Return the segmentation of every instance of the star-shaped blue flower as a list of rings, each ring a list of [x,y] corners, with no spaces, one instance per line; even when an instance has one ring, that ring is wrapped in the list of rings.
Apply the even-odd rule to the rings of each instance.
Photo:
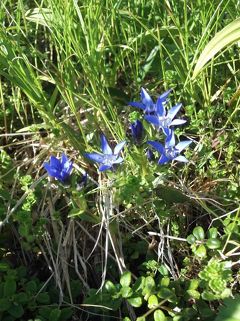
[[[101,147],[103,154],[95,153],[85,153],[84,155],[91,160],[96,162],[100,164],[99,171],[104,171],[113,168],[114,165],[117,164],[121,163],[124,159],[119,155],[126,142],[124,141],[123,141],[116,145],[113,151],[112,150],[109,145],[105,136],[102,133],[101,138]]]
[[[144,88],[141,88],[140,97],[141,95],[141,102],[129,102],[129,105],[142,109],[145,113],[146,114],[155,114],[157,111],[157,107],[155,103],[153,101],[150,96]],[[163,106],[167,101],[168,95],[170,94],[171,90],[169,90],[165,92],[158,98],[158,104],[160,104],[160,102]]]
[[[166,138],[165,142],[165,146],[164,147],[161,143],[154,141],[148,141],[148,145],[149,144],[155,148],[161,155],[160,160],[159,158],[158,164],[164,164],[171,161],[175,160],[177,161],[186,163],[188,161],[185,156],[180,155],[181,152],[188,146],[193,142],[190,140],[181,141],[176,146],[174,131],[170,129],[170,132]]]
[[[177,119],[173,119],[176,115],[182,106],[182,105],[183,104],[179,103],[173,107],[167,112],[165,107],[160,96],[157,101],[156,106],[156,113],[153,115],[146,115],[145,118],[147,121],[151,123],[158,128],[163,130],[164,134],[167,135],[169,134],[169,127],[171,126],[184,124],[187,120]]]
[[[43,165],[44,167],[47,171],[50,176],[54,177],[63,183],[67,182],[70,176],[70,173],[72,169],[73,163],[69,161],[68,157],[63,153],[62,152],[61,160],[57,159],[55,156],[51,156],[50,159],[50,163],[45,162]]]

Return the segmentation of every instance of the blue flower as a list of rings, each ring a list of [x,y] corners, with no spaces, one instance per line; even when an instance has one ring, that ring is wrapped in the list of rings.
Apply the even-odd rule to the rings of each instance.
[[[156,111],[155,115],[146,115],[145,118],[146,120],[154,125],[158,128],[163,130],[164,134],[167,135],[171,132],[169,132],[169,127],[171,126],[184,124],[187,120],[177,119],[173,119],[176,115],[182,106],[182,105],[183,104],[179,103],[173,107],[167,112],[160,96],[157,101],[156,106]]]
[[[71,170],[73,165],[73,163],[69,161],[69,160],[65,154],[63,152],[60,160],[53,156],[50,157],[50,163],[46,163],[46,161],[43,166],[47,171],[49,175],[56,178],[63,183],[64,183],[69,179]]]
[[[143,137],[143,135],[144,129],[142,124],[141,121],[137,120],[135,122],[130,125],[130,127],[132,135],[133,138],[136,143],[140,143]]]
[[[113,168],[114,165],[117,164],[121,163],[123,160],[123,158],[119,156],[120,153],[126,142],[124,141],[121,142],[115,146],[114,151],[111,149],[107,141],[106,137],[102,134],[101,137],[101,147],[103,154],[95,153],[85,153],[84,155],[91,160],[96,162],[100,164],[99,171],[104,171]]]
[[[175,161],[184,162],[188,162],[188,160],[183,156],[179,154],[186,148],[186,147],[192,143],[192,141],[190,140],[181,141],[176,146],[175,140],[174,131],[170,129],[170,132],[166,138],[165,142],[165,146],[164,147],[161,143],[154,141],[148,141],[148,145],[149,144],[155,148],[161,155],[160,160],[159,158],[158,164],[164,164],[170,161],[177,160]]]
[[[157,111],[157,107],[152,100],[150,96],[143,87],[142,89],[141,87],[140,97],[141,95],[141,102],[129,102],[129,105],[142,109],[146,114],[155,114]],[[171,91],[172,90],[169,90],[164,93],[158,98],[158,103],[164,105],[167,101],[168,96]]]

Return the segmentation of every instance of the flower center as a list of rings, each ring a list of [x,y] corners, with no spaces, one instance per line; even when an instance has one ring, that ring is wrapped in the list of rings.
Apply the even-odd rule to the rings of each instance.
[[[169,127],[171,123],[171,119],[169,117],[165,116],[159,116],[159,120],[161,124],[161,127],[165,127],[163,128]]]
[[[177,157],[179,153],[178,150],[173,147],[169,147],[171,148],[168,148],[164,151],[166,151],[165,155],[166,153],[166,157],[170,158],[168,159],[173,159]]]
[[[105,155],[103,160],[102,163],[102,164],[110,166],[114,164],[115,160],[117,159],[117,155]]]

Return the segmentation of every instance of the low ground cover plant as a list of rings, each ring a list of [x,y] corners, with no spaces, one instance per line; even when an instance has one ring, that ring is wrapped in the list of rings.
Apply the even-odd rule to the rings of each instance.
[[[0,320],[7,321],[121,320],[148,321],[236,321],[240,320],[239,281],[240,230],[239,207],[239,42],[240,36],[239,3],[233,0],[208,2],[202,1],[163,1],[148,0],[120,1],[74,1],[45,0],[41,1],[7,0],[0,3],[1,26],[0,31],[0,99],[1,103],[0,192]]]

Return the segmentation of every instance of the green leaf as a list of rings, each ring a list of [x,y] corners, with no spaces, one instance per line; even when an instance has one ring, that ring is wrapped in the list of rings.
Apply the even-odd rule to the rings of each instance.
[[[123,298],[127,298],[131,296],[133,293],[132,289],[128,286],[123,286],[120,291],[121,294]]]
[[[193,244],[196,242],[196,237],[195,239],[194,235],[190,234],[187,238],[187,242],[192,245]]]
[[[16,287],[17,289],[16,281],[12,279],[11,280],[10,278],[6,280],[4,284],[4,295],[5,297],[9,297],[16,293]]]
[[[217,238],[218,232],[217,228],[213,227],[209,229],[208,232],[208,238]]]
[[[203,228],[200,226],[196,227],[195,227],[193,231],[193,234],[196,239],[200,241],[203,240],[204,240],[205,234]]]
[[[122,287],[128,287],[130,285],[131,281],[131,272],[127,271],[125,272],[121,275],[120,282],[121,286],[122,284]]]
[[[148,299],[148,307],[149,309],[156,308],[158,304],[158,299],[156,295],[150,295]]]
[[[146,321],[146,319],[143,315],[142,317],[139,317],[135,320],[138,321]]]
[[[165,299],[170,299],[174,297],[175,295],[170,289],[166,287],[162,287],[162,289],[161,287],[157,294],[160,298]]]
[[[221,241],[219,239],[213,238],[209,238],[206,243],[206,246],[210,249],[217,249],[221,247]]]
[[[2,312],[6,311],[10,308],[11,304],[9,300],[7,298],[3,298],[1,299],[0,300],[0,312]]]
[[[196,253],[194,254],[200,258],[202,258],[206,257],[206,249],[204,245],[202,243],[196,250],[194,253]]]
[[[9,268],[10,270],[10,267],[8,263],[4,262],[0,262],[0,272],[6,272]]]
[[[110,281],[106,281],[105,286],[104,286],[107,292],[110,292],[112,294],[116,292],[116,287],[113,283],[113,282]]]
[[[47,320],[52,321],[58,321],[60,317],[61,313],[62,312],[58,309],[53,309],[50,314],[49,317],[49,319]]]
[[[223,301],[223,305],[220,308],[218,316],[216,317],[214,321],[240,321],[240,296],[238,295],[234,298],[230,298],[226,299]]]
[[[189,290],[196,290],[198,288],[199,284],[199,280],[197,279],[192,279],[190,282],[188,289]]]
[[[35,294],[37,291],[37,286],[36,282],[32,280],[33,281],[29,281],[26,285],[26,292],[30,293],[31,294]]]
[[[14,317],[17,318],[23,317],[21,316],[24,314],[24,310],[21,304],[14,304],[16,303],[12,304],[10,308],[8,309],[8,313]]]
[[[38,303],[45,304],[49,304],[50,302],[50,297],[48,293],[46,292],[42,292],[44,293],[39,293],[36,298],[36,300]]]
[[[165,265],[162,264],[159,268],[158,271],[159,271],[161,275],[166,276],[168,276],[169,273],[168,270]]]
[[[141,306],[142,304],[142,298],[140,297],[131,297],[133,298],[128,298],[127,300],[131,306],[136,307],[136,308]]]
[[[240,39],[240,17],[229,24],[214,36],[211,40],[206,46],[200,56],[196,64],[195,68],[193,72],[193,80],[199,74],[207,62],[215,56],[219,51],[232,44],[236,42]]]
[[[73,313],[73,309],[71,308],[64,308],[61,310],[61,314],[59,320],[60,321],[66,321],[71,319]]]
[[[200,293],[198,291],[194,290],[187,290],[187,293],[190,298],[199,299],[200,297]]]
[[[142,276],[138,278],[134,284],[132,288],[133,292],[135,293],[144,288],[145,281],[145,277]]]
[[[159,310],[154,311],[154,321],[165,321],[166,319],[165,315],[164,314],[161,310],[157,309]]]
[[[170,283],[170,278],[168,277],[163,277],[160,282],[160,285],[163,287],[168,287],[168,286]]]
[[[28,303],[29,299],[28,295],[24,292],[21,292],[14,295],[14,301],[18,303],[24,304]]]

